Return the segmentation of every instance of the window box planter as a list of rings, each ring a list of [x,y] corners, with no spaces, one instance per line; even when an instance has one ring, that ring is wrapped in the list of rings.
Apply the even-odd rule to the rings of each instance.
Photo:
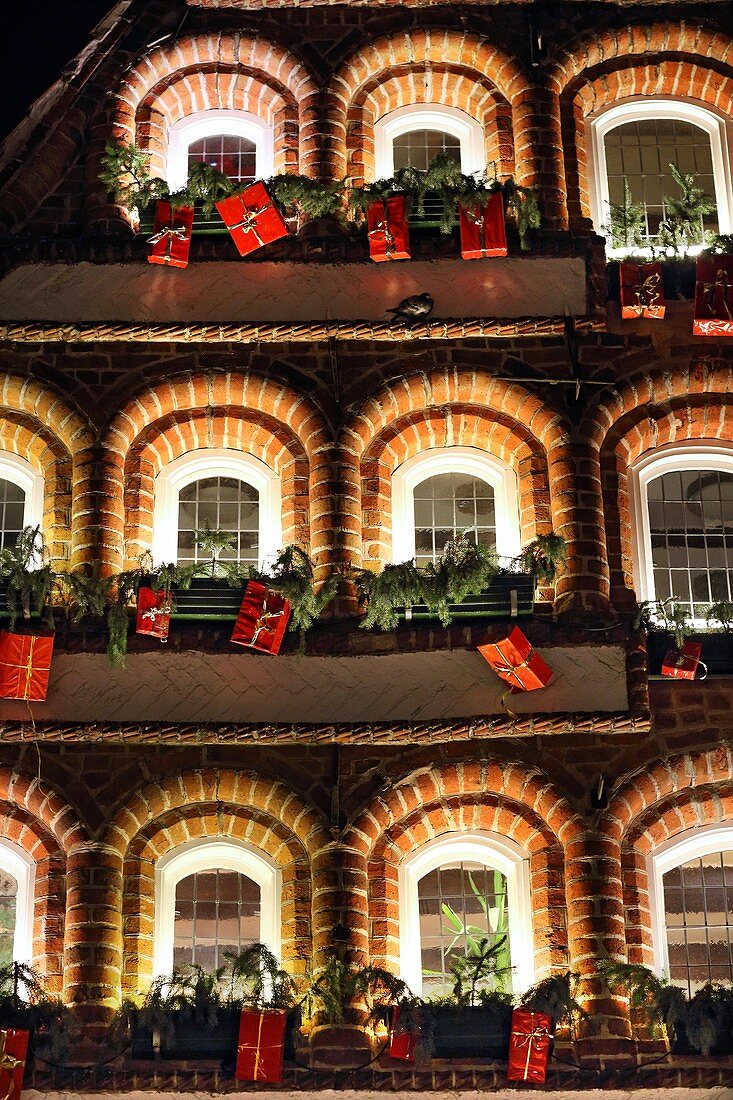
[[[511,1029],[512,1005],[498,1005],[470,1007],[432,1007],[428,1005],[424,1010],[427,1028],[431,1038],[432,1052],[434,1058],[480,1058],[507,1061]]]
[[[238,1043],[241,1009],[234,1007],[218,1009],[216,1024],[212,1027],[196,1020],[192,1013],[171,1012],[170,1029],[160,1029],[160,1057],[164,1059],[195,1060],[227,1059],[233,1061],[236,1057]],[[131,1052],[134,1059],[151,1059],[157,1056],[154,1030],[151,1026],[134,1021],[131,1028]],[[284,1054],[285,1059],[293,1060],[295,1056],[296,1035],[301,1023],[301,1011],[296,1008],[287,1012]]]
[[[496,618],[500,619],[526,617],[533,614],[534,606],[535,580],[532,574],[509,573],[499,575],[487,590],[481,593],[469,596],[457,604],[449,604],[452,620],[457,621],[469,619]],[[401,621],[437,619],[424,604],[418,604],[404,609],[400,614]]]
[[[241,604],[245,586],[231,587],[224,578],[194,578],[188,589],[173,589],[175,607],[171,617],[177,621],[193,620],[216,621],[236,619]]]
[[[693,1048],[688,1039],[686,1029],[683,1023],[676,1025],[674,1041],[670,1044],[672,1054],[690,1056],[696,1058],[703,1056]],[[709,1053],[713,1056],[733,1055],[733,1027],[723,1028],[721,1036],[711,1049]]]
[[[702,646],[701,660],[707,667],[709,676],[716,675],[733,675],[733,633],[702,633],[690,635],[690,640],[700,642]],[[675,644],[674,637],[671,633],[655,631],[649,634],[647,641],[647,663],[649,675],[661,675],[662,662],[666,654]]]

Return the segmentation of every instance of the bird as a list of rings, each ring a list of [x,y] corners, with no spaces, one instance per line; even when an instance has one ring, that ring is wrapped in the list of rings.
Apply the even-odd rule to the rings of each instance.
[[[393,314],[391,323],[402,319],[409,324],[414,324],[429,317],[434,307],[434,300],[427,292],[407,297],[400,302],[397,307],[390,307],[385,311]]]

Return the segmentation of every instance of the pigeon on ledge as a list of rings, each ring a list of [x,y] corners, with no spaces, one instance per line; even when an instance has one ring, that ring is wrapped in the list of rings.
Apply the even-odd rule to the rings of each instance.
[[[416,295],[410,296],[402,300],[397,307],[390,307],[385,311],[393,314],[392,322],[402,320],[412,325],[428,318],[434,307],[434,300],[427,292]]]

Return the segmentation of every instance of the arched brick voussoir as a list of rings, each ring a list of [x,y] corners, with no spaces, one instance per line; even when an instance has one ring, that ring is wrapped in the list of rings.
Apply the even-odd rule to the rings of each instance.
[[[45,427],[46,432],[55,436],[71,455],[90,447],[95,440],[90,424],[81,414],[66,403],[49,385],[27,377],[23,377],[0,371],[0,416],[4,408],[14,413],[25,414]]]
[[[0,800],[25,811],[42,825],[58,843],[63,852],[68,852],[78,845],[86,842],[88,838],[87,832],[75,810],[49,785],[36,777],[17,772],[11,768],[0,768]]]
[[[658,367],[637,372],[621,382],[611,391],[602,393],[586,414],[580,428],[581,436],[587,439],[600,451],[603,447],[608,434],[616,423],[625,415],[636,412],[644,406],[665,406],[677,399],[704,394],[718,394],[722,398],[733,390],[733,364],[718,360],[693,361],[691,364],[672,368]]]
[[[687,54],[699,64],[700,59],[708,58],[719,66],[733,66],[733,38],[703,23],[671,20],[650,23],[634,24],[586,34],[575,39],[562,51],[547,72],[547,84],[554,93],[561,94],[568,85],[588,70],[616,59],[637,56],[653,57],[666,54]]]
[[[258,810],[281,822],[295,835],[309,854],[318,851],[330,841],[330,835],[322,818],[315,809],[304,801],[282,782],[248,771],[200,769],[161,778],[151,782],[132,795],[117,811],[106,829],[105,843],[124,855],[135,836],[162,814],[187,806],[195,806],[205,803],[226,803]]]
[[[696,788],[706,788],[718,784],[726,784],[733,780],[733,745],[723,744],[711,750],[677,755],[648,765],[626,777],[613,794],[599,825],[600,834],[616,842],[624,839],[637,821],[653,807],[675,794],[686,794]]]
[[[493,796],[500,801],[506,800],[528,808],[547,828],[546,838],[555,837],[564,847],[583,832],[582,821],[561,792],[540,770],[523,764],[490,760],[486,761],[471,761],[418,770],[404,777],[387,792],[376,796],[356,817],[344,832],[344,844],[370,857],[381,840],[396,824],[409,819],[412,814],[419,814],[425,806],[449,805],[464,796]]]
[[[593,77],[592,73],[584,73],[577,84],[574,101],[584,118],[624,99],[636,96],[670,96],[697,100],[728,113],[733,96],[733,71],[729,76],[719,72],[698,55],[689,54],[682,61],[680,57],[655,59],[651,65],[647,56],[619,58],[612,71]]]
[[[399,377],[370,397],[346,419],[341,441],[345,449],[360,458],[376,437],[402,417],[436,407],[466,405],[493,412],[521,425],[547,451],[553,447],[568,444],[570,428],[560,415],[551,410],[541,398],[519,384],[481,371],[458,370],[425,372]]]

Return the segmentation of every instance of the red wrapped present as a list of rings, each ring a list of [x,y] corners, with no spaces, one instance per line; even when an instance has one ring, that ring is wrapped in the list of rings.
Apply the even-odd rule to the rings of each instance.
[[[240,255],[245,256],[269,243],[288,235],[288,231],[285,222],[262,183],[255,183],[239,194],[216,203],[216,207],[230,232]]]
[[[28,1030],[2,1029],[0,1033],[0,1099],[5,1100],[20,1100],[22,1090],[29,1037]]]
[[[546,687],[552,678],[553,672],[542,658],[536,653],[528,639],[519,628],[515,627],[506,639],[498,642],[486,644],[478,647],[480,653],[503,680],[510,684],[515,693],[537,690]]]
[[[157,201],[153,234],[146,242],[152,246],[147,258],[149,263],[166,265],[185,269],[188,265],[194,214],[194,208],[190,206],[173,207],[169,201]]]
[[[733,255],[722,255],[707,259],[698,259],[697,264],[695,305],[693,327],[693,335],[713,337],[733,337]]]
[[[277,1010],[263,1011],[243,1009],[241,1013],[235,1079],[239,1081],[263,1082],[276,1084],[281,1082],[286,1019],[286,1012]]]
[[[507,249],[504,206],[501,192],[497,190],[489,194],[485,204],[459,205],[459,214],[462,258],[467,259],[487,257],[507,256]]]
[[[640,264],[630,263],[619,263],[621,312],[624,319],[646,318],[663,319],[665,315],[665,309],[661,262]]]
[[[523,1081],[541,1084],[545,1082],[552,1035],[552,1019],[548,1014],[531,1011],[520,1007],[513,1009],[507,1073],[507,1081]]]
[[[404,196],[393,196],[367,207],[367,219],[370,256],[376,263],[391,260],[410,259],[409,233],[406,216],[406,201]]]
[[[666,677],[693,680],[697,677],[699,667],[703,670],[698,679],[704,679],[707,674],[707,667],[700,660],[702,647],[701,643],[687,641],[680,647],[676,647],[668,651],[662,662],[662,675]]]
[[[233,643],[275,655],[279,653],[291,613],[290,603],[278,593],[255,581],[248,581],[231,639]]]
[[[136,633],[148,635],[164,641],[168,640],[170,621],[172,606],[170,594],[162,590],[156,591],[148,587],[139,587],[137,601]]]
[[[53,635],[42,636],[27,634],[23,635],[0,630],[0,698],[22,701],[46,701],[54,641]]]
[[[389,1056],[394,1059],[413,1063],[415,1059],[415,1052],[420,1036],[418,1032],[401,1026],[399,1005],[394,1011],[390,1033]]]

